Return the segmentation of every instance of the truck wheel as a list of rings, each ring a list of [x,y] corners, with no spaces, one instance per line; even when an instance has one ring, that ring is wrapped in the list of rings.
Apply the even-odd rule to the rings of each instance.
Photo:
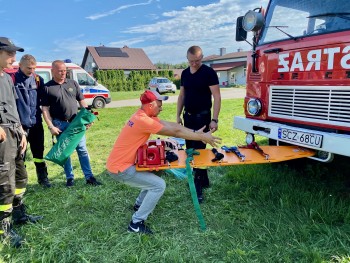
[[[95,98],[93,102],[93,107],[98,109],[99,108],[104,108],[106,104],[105,100],[103,98],[97,97],[99,98]]]

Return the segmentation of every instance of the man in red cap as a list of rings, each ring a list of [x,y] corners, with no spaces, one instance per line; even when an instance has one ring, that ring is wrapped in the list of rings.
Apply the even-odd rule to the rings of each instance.
[[[160,120],[157,116],[162,111],[162,101],[168,100],[168,96],[162,96],[155,91],[146,90],[140,97],[141,107],[132,115],[123,128],[120,133],[107,160],[107,169],[112,178],[129,186],[140,188],[141,191],[136,200],[134,207],[135,212],[128,227],[129,232],[152,234],[152,230],[143,223],[154,209],[164,192],[166,185],[163,179],[150,172],[140,172],[136,171],[135,162],[138,148],[147,142],[151,134],[163,135],[177,137],[192,140],[199,140],[210,144],[215,147],[221,140],[221,139],[212,135],[212,131],[205,133],[203,131],[204,127],[196,131],[185,127],[177,123]]]

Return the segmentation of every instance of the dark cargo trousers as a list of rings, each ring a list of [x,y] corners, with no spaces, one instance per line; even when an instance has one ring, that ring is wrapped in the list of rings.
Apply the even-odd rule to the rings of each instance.
[[[5,141],[0,144],[0,221],[5,218],[9,216],[12,212],[13,204],[18,204],[20,203],[26,188],[27,182],[27,174],[25,170],[17,175],[16,174],[16,160],[21,159],[20,148],[20,144],[22,137],[19,124],[5,124],[7,125],[0,124],[0,127],[2,127],[6,133],[7,136]]]
[[[27,140],[29,144],[33,157],[34,165],[35,163],[39,183],[46,179],[47,181],[47,169],[46,164],[43,157],[44,153],[44,131],[42,121],[30,128],[22,127],[27,133]],[[21,159],[16,160],[16,172],[20,177],[22,173],[26,173],[25,163],[27,150]]]
[[[44,131],[42,122],[35,124],[33,127],[29,128],[23,127],[25,131],[26,131],[28,135],[27,139],[33,156],[34,163],[39,163],[44,162],[43,156],[44,152]]]
[[[183,115],[184,126],[190,129],[198,130],[205,126],[204,132],[209,132],[209,125],[211,121],[211,111],[203,111],[199,113],[190,113],[185,111]],[[206,168],[193,168],[194,176],[194,182],[196,187],[197,195],[200,196],[202,195],[202,187],[209,187],[209,182],[207,170]],[[206,149],[206,144],[201,141],[186,140],[186,149],[192,148],[197,149]]]

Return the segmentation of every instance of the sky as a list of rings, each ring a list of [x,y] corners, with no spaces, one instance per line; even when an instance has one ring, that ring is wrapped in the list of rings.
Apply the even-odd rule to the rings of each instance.
[[[219,54],[220,48],[226,48],[226,53],[235,52],[240,48],[247,50],[252,49],[248,43],[235,41],[236,19],[250,10],[260,7],[266,8],[267,0],[254,1],[250,0],[116,0],[59,0],[55,1],[47,0],[0,0],[1,30],[1,36],[9,37],[16,45],[25,48],[24,54],[33,54],[38,61],[46,61],[50,62],[57,59],[71,59],[73,63],[81,64],[86,46],[94,46],[119,47],[142,48],[153,63],[161,62],[173,64],[186,62],[186,50],[193,45],[200,45],[205,56]],[[18,53],[17,60],[21,59],[22,53]]]

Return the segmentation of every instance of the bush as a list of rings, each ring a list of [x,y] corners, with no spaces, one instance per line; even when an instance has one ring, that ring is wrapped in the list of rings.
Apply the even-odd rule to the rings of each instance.
[[[126,77],[123,70],[97,70],[94,72],[94,76],[101,84],[106,86],[111,92],[122,91],[132,91],[143,90],[147,88],[150,80],[154,77],[164,77],[168,78],[174,82],[178,90],[180,87],[180,81],[175,79],[174,78],[174,74],[172,70],[151,71],[149,70],[135,71],[131,71],[129,75]]]

